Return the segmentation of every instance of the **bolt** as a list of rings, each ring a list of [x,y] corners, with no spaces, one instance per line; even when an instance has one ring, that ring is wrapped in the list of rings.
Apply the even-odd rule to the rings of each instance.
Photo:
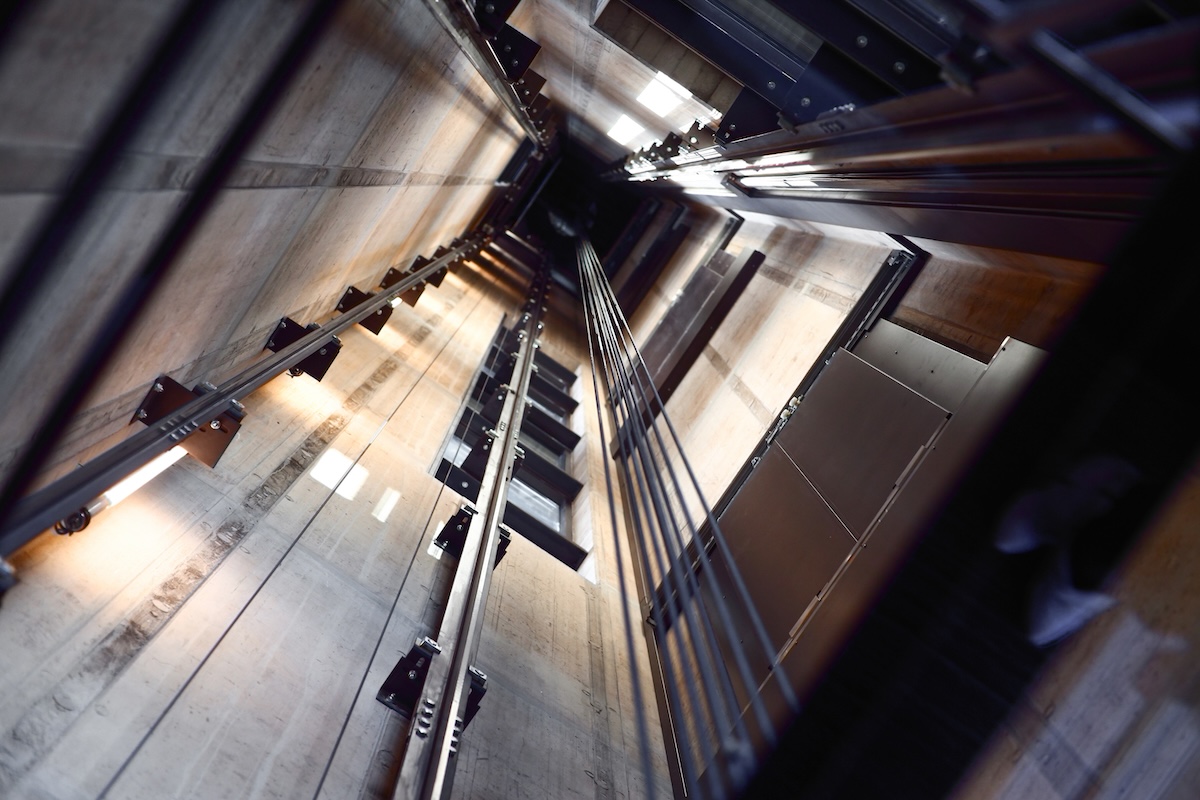
[[[484,6],[484,10],[486,14],[491,14],[495,12],[495,7],[493,3],[489,3]]]
[[[417,676],[417,672],[414,670],[410,670],[408,674],[408,678],[411,680],[415,680]]]
[[[856,45],[860,48],[865,48],[868,44],[868,38],[864,35],[859,35],[856,39]]]
[[[344,306],[342,303],[339,303],[337,307],[338,311],[343,310]]]
[[[808,107],[811,103],[811,99],[808,97],[803,97],[800,103],[802,107]]]
[[[153,384],[153,391],[159,393],[164,392],[164,388],[163,384],[157,382]]]
[[[511,45],[505,45],[504,50],[505,53],[508,53],[512,51],[512,49]]]
[[[768,81],[767,86],[768,90],[774,90],[776,87],[776,82],[774,81]]]
[[[906,64],[902,61],[896,61],[893,65],[893,70],[898,74],[902,74],[906,69]]]
[[[319,355],[323,355],[322,356],[326,355],[327,351],[327,349],[322,347],[319,351]]]
[[[729,126],[729,130],[731,131],[735,131],[736,129],[736,124],[730,124]]]
[[[221,424],[218,419],[214,419],[209,423],[209,427],[214,430],[220,430]]]
[[[138,409],[136,415],[137,419],[142,420],[146,419],[149,415],[145,409]]]
[[[382,315],[383,312],[382,309],[380,309],[375,312],[377,316],[378,315]]]
[[[694,137],[690,137],[690,142],[693,144],[697,143],[698,140],[697,137],[692,136]]]

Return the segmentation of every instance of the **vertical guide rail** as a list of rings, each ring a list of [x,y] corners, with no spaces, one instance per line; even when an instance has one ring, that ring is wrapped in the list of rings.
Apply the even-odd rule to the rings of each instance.
[[[479,494],[478,511],[472,518],[436,641],[442,651],[432,660],[423,690],[415,709],[394,795],[395,800],[426,800],[449,797],[462,727],[462,711],[469,688],[469,670],[477,654],[498,541],[517,444],[526,405],[547,283],[545,272],[534,278],[520,321],[519,348],[514,355],[513,384],[509,386],[495,432],[496,440],[490,451]]]

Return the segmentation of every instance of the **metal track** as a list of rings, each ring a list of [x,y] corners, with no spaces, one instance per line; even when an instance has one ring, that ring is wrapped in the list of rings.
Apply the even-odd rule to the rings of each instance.
[[[0,557],[7,556],[50,527],[57,521],[90,502],[122,478],[172,447],[200,426],[226,410],[231,400],[240,399],[329,343],[333,336],[372,315],[390,301],[457,259],[474,253],[487,241],[476,235],[398,283],[301,338],[292,344],[223,383],[213,392],[197,397],[166,418],[135,434],[73,472],[24,498],[15,505],[0,536]]]
[[[526,133],[542,150],[548,142],[545,133],[537,128],[527,110],[518,103],[514,92],[503,76],[503,70],[474,21],[474,17],[460,0],[425,0],[426,5],[454,40],[489,86]]]
[[[394,794],[396,800],[428,800],[450,796],[459,738],[462,731],[462,711],[469,689],[469,670],[475,659],[481,637],[485,608],[514,459],[531,379],[547,279],[543,272],[536,276],[521,320],[520,347],[514,355],[513,385],[509,387],[496,428],[477,502],[436,640],[442,650],[431,662],[425,685],[417,703]]]

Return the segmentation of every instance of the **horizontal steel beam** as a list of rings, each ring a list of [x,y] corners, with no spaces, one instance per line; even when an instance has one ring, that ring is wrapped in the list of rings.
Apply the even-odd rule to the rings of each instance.
[[[372,315],[397,296],[462,256],[475,252],[483,243],[482,237],[473,237],[403,280],[306,335],[292,344],[224,382],[214,391],[192,400],[162,420],[140,431],[76,470],[24,498],[15,505],[0,536],[0,557],[7,556],[52,526],[58,520],[86,505],[120,480],[173,446],[226,409],[231,400],[240,399],[326,345],[333,336]]]

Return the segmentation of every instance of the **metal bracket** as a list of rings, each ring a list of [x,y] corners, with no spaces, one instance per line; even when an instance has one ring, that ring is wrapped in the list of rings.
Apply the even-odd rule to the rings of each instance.
[[[337,310],[343,313],[371,299],[374,294],[364,292],[353,286],[349,286],[337,305]],[[378,335],[391,316],[393,310],[390,305],[386,305],[374,311],[376,312],[357,323],[373,333]]]
[[[540,94],[541,89],[545,85],[546,79],[530,68],[513,85],[513,89],[520,104],[526,107],[532,106]]]
[[[529,68],[533,60],[542,47],[512,26],[504,24],[491,39],[489,43],[504,73],[505,78],[511,82],[518,80]]]
[[[210,467],[214,467],[240,428],[240,424],[245,415],[245,407],[236,401],[230,401],[228,408],[222,411],[207,423],[196,426],[195,430],[184,438],[179,443],[190,455]],[[216,387],[209,383],[200,383],[192,391],[165,375],[160,375],[155,380],[151,388],[135,412],[133,419],[149,426],[156,423],[199,396],[215,391]]]
[[[318,381],[322,379],[341,350],[341,340],[336,336],[332,336],[330,342],[322,347],[315,353],[302,360],[288,371],[294,378],[305,372]],[[308,333],[321,327],[315,322],[303,328],[291,318],[283,317],[265,346],[273,352],[278,352],[304,337]]]
[[[408,718],[412,718],[413,711],[424,685],[432,659],[441,652],[441,648],[436,641],[428,637],[418,639],[408,653],[398,661],[377,693],[377,700],[389,708]]]
[[[406,277],[416,272],[426,265],[430,263],[430,259],[417,255],[407,270],[403,271],[390,267],[381,282],[380,289],[388,289],[398,283]],[[419,298],[425,289],[427,281],[423,281],[397,296],[408,306],[415,306]]]
[[[489,35],[494,35],[501,29],[519,2],[519,0],[475,0],[473,7],[474,14],[481,30]]]
[[[427,279],[427,283],[435,287],[439,287],[444,279],[448,271],[448,267],[443,267],[437,271]],[[450,252],[450,249],[444,246],[439,246],[435,251],[431,260],[435,260],[440,258]],[[415,270],[417,267],[414,265],[411,269]]]
[[[456,558],[460,558],[464,546],[470,522],[475,513],[475,508],[469,505],[464,505],[445,523],[433,543],[448,554]],[[502,524],[500,528],[500,538],[497,548],[496,557],[493,567],[498,566],[505,554],[513,533],[511,529]]]
[[[487,675],[475,667],[469,667],[470,685],[463,715],[462,729],[465,730],[479,710],[482,699],[487,690]]]

